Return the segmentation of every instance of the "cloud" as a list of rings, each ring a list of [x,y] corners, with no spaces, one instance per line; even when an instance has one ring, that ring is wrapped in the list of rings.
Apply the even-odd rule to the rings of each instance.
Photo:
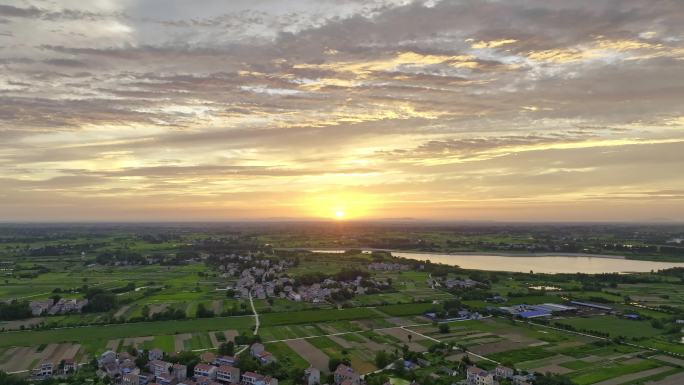
[[[209,0],[198,5],[178,0],[113,2],[11,2],[0,6],[0,172],[3,178],[0,194],[7,199],[0,212],[39,217],[41,212],[68,219],[80,193],[91,215],[118,215],[117,207],[128,206],[160,218],[168,208],[193,207],[204,215],[224,197],[232,205],[227,212],[256,217],[266,212],[306,215],[302,196],[335,196],[336,191],[359,194],[379,203],[378,212],[406,211],[409,216],[476,214],[466,207],[493,206],[524,218],[536,215],[534,210],[554,203],[553,213],[570,212],[574,202],[592,201],[576,210],[594,216],[593,202],[609,202],[617,195],[637,200],[636,218],[648,210],[647,191],[680,191],[677,151],[681,149],[684,84],[681,69],[684,52],[684,11],[677,1],[601,0],[554,2],[531,0],[489,1],[372,1],[230,2]],[[296,198],[274,198],[270,191],[285,191]]]

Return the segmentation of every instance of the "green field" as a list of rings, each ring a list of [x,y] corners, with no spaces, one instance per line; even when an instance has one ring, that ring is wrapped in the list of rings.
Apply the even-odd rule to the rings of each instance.
[[[654,328],[646,321],[638,321],[630,320],[609,316],[599,316],[597,317],[564,319],[558,323],[570,325],[578,330],[597,331],[609,334],[612,338],[621,336],[631,338],[652,337],[660,334],[663,332]]]

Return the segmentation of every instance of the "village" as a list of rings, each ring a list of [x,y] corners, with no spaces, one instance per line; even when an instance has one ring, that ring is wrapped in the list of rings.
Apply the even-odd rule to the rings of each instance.
[[[327,277],[316,283],[304,284],[286,274],[286,270],[292,266],[291,262],[281,260],[274,263],[268,259],[253,260],[251,256],[233,256],[239,261],[220,265],[219,269],[223,272],[223,277],[239,276],[235,286],[226,290],[233,290],[235,298],[248,298],[251,293],[257,299],[279,298],[299,302],[320,303],[329,302],[332,297],[345,298],[355,295],[361,295],[384,290],[391,288],[391,281],[357,275],[339,275],[341,278]],[[375,263],[368,266],[369,270],[402,271],[408,270],[409,266],[400,264],[389,264]],[[248,261],[255,265],[240,270],[242,263]]]
[[[199,362],[190,367],[156,348],[149,350],[139,350],[117,353],[110,350],[103,352],[94,362],[97,368],[96,373],[99,378],[106,379],[105,383],[123,385],[278,385],[278,378],[249,370],[242,372],[240,368],[240,360],[239,356],[221,355],[206,351],[199,355]],[[516,373],[514,369],[500,365],[489,371],[475,365],[471,365],[466,368],[464,380],[454,381],[454,385],[500,385],[499,380],[507,380],[514,385],[531,385],[535,375],[527,373]],[[47,361],[41,362],[33,371],[31,376],[35,379],[64,378],[78,371],[80,365],[71,360],[66,360],[57,364]],[[356,372],[353,368],[344,363],[339,363],[331,375],[332,385],[366,385],[365,376]],[[242,351],[261,365],[266,366],[276,362],[277,358],[271,353],[267,351],[262,343],[254,343]],[[316,385],[327,384],[322,374],[322,369],[311,366],[301,373],[301,378],[296,383],[303,385]],[[399,360],[388,365],[385,369],[401,366],[407,370],[432,365],[429,361],[419,358],[414,361],[408,360]],[[459,371],[444,367],[439,370],[448,376],[459,376]],[[393,385],[388,382],[382,385]]]

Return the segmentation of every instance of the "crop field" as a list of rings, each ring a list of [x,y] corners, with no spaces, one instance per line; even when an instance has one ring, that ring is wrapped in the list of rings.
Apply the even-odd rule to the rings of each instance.
[[[628,320],[610,316],[600,316],[598,317],[564,319],[558,323],[570,325],[579,330],[596,331],[607,333],[612,337],[617,337],[621,336],[630,338],[653,337],[663,332],[653,328],[647,321]]]
[[[292,278],[314,273],[332,274],[354,266],[363,278],[390,281],[392,287],[371,286],[371,294],[346,293],[340,298],[329,298],[316,304],[279,298],[253,299],[260,322],[258,337],[286,368],[304,369],[311,364],[327,372],[330,359],[343,359],[361,374],[375,371],[378,352],[401,355],[404,348],[430,361],[431,365],[413,369],[417,376],[441,377],[440,367],[456,368],[463,356],[490,370],[499,363],[530,372],[563,374],[577,385],[629,385],[684,374],[684,367],[675,354],[684,354],[681,331],[672,327],[684,306],[684,290],[678,277],[645,273],[643,283],[596,282],[584,276],[522,275],[461,270],[430,272],[423,266],[400,271],[368,271],[368,263],[383,255],[357,254],[314,255],[303,252],[297,264],[283,272]],[[117,350],[159,348],[166,352],[215,350],[223,342],[233,340],[236,335],[251,336],[256,322],[248,299],[236,297],[232,288],[238,278],[205,263],[211,252],[179,264],[144,263],[136,266],[91,264],[81,255],[25,257],[13,261],[12,268],[24,273],[9,275],[0,288],[0,300],[49,298],[57,294],[64,298],[82,298],[92,288],[108,289],[116,299],[108,310],[0,322],[0,366],[0,370],[15,371],[29,370],[44,358],[72,357],[83,363],[106,349]],[[495,307],[523,304],[564,303],[574,299],[605,304],[613,309],[613,316],[585,310],[554,316],[546,325],[532,324],[497,313]],[[453,320],[453,309],[482,310],[483,319],[447,322],[448,329],[429,320],[424,313],[447,311]],[[149,253],[177,251],[178,241],[153,243],[123,237],[116,240],[129,249]],[[474,289],[446,289],[445,279],[467,279],[483,282]],[[485,238],[491,241],[530,242],[527,236],[501,234]],[[445,245],[454,234],[434,232],[424,238]],[[305,244],[324,245],[331,239],[304,239]],[[625,320],[622,313],[637,313],[641,320]],[[442,284],[432,287],[430,279],[443,276]],[[406,378],[392,374],[396,384],[405,384]],[[117,249],[109,244],[88,253]],[[391,237],[403,238],[408,235],[393,230]],[[567,330],[559,330],[558,325],[572,326]],[[451,349],[438,354],[435,349]],[[300,242],[293,238],[282,242]],[[614,379],[620,382],[602,383]]]

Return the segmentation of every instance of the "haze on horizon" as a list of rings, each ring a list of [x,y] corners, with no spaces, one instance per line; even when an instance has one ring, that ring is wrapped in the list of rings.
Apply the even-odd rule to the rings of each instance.
[[[242,218],[312,218],[363,219],[407,217],[432,220],[571,221],[684,221],[684,5],[681,1],[603,0],[321,1],[242,1],[122,0],[74,1],[8,0],[0,3],[0,221],[147,220],[226,220]]]

